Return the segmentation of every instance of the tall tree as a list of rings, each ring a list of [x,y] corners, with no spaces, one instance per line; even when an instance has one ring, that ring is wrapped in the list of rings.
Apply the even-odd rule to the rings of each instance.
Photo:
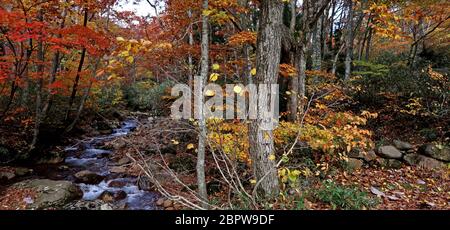
[[[199,126],[200,130],[198,147],[197,164],[196,168],[197,174],[197,178],[199,197],[206,203],[202,205],[204,208],[208,208],[207,202],[208,200],[205,177],[205,155],[207,132],[204,103],[205,102],[204,93],[204,89],[209,69],[209,16],[204,12],[202,14],[202,29],[201,52],[201,69],[200,78],[197,82],[197,96],[197,104],[199,112]],[[203,11],[208,11],[207,10],[209,5],[208,0],[203,0]]]
[[[346,48],[345,73],[344,80],[347,81],[350,79],[351,75],[353,58],[353,44],[354,40],[353,23],[353,18],[354,14],[353,7],[353,1],[351,0],[347,0],[348,7],[347,26]]]
[[[261,13],[259,20],[259,30],[257,44],[256,67],[257,71],[255,84],[276,84],[277,82],[281,52],[281,40],[282,38],[280,29],[283,25],[282,19],[283,13],[283,5],[282,1],[276,0],[263,0],[260,7]],[[261,117],[261,113],[266,107],[265,105],[270,104],[272,95],[259,95],[258,106],[259,116],[256,120],[252,120],[249,125],[249,133],[250,153],[255,177],[259,182],[258,192],[266,198],[276,197],[279,193],[279,187],[278,174],[276,169],[276,165],[271,156],[275,154],[273,131],[262,129],[266,121]]]

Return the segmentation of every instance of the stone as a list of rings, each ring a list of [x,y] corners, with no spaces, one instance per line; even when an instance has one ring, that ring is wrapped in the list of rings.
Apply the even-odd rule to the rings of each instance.
[[[157,206],[163,206],[165,200],[163,199],[165,198],[161,198],[157,200],[156,203]]]
[[[111,192],[109,191],[105,191],[97,198],[105,202],[109,203],[115,201],[114,196],[115,195]]]
[[[115,188],[121,188],[126,186],[128,184],[124,181],[116,180],[112,180],[114,181],[109,182],[108,187]]]
[[[386,161],[386,166],[387,168],[396,169],[400,169],[403,165],[401,161],[400,160],[392,159],[385,159]]]
[[[383,146],[378,148],[378,153],[381,157],[391,159],[401,159],[402,157],[402,153],[397,149],[393,146]]]
[[[117,201],[125,199],[128,195],[127,193],[121,190],[117,192],[114,194],[114,199]]]
[[[111,174],[112,173],[122,174],[127,172],[127,169],[125,167],[119,166],[115,166],[114,168],[113,166],[110,170]]]
[[[45,179],[33,179],[20,182],[13,185],[14,188],[21,189],[32,189],[35,193],[35,198],[31,202],[27,202],[27,208],[30,209],[39,209],[39,210],[51,208],[58,208],[63,206],[75,200],[80,199],[83,195],[83,193],[77,185],[69,181],[56,181]]]
[[[113,205],[100,200],[88,201],[84,200],[80,200],[68,204],[63,207],[64,210],[110,210],[119,209]]]
[[[400,169],[403,165],[401,161],[396,159],[390,159],[378,158],[377,161],[378,165],[382,166],[381,167],[393,169]]]
[[[417,154],[409,154],[405,155],[404,159],[409,165],[422,167],[428,169],[442,169],[446,168],[446,164],[442,162],[432,158]]]
[[[20,177],[32,174],[33,172],[33,170],[31,169],[19,167],[14,169],[15,171],[15,175],[19,177]]]
[[[350,170],[356,170],[361,169],[363,165],[363,161],[358,159],[350,158],[349,158],[347,162],[347,165]]]
[[[426,145],[422,145],[419,149],[419,153],[423,155],[428,156],[435,159],[446,162],[450,162],[450,147],[442,145],[430,144],[424,144]]]
[[[377,160],[377,156],[375,152],[376,151],[371,150],[367,152],[363,152],[362,154],[363,158],[366,162],[371,162],[375,160],[376,158]]]
[[[96,173],[92,172],[88,170],[84,170],[75,174],[74,177],[75,177],[77,182],[79,183],[90,184],[99,184],[105,177]]]
[[[12,172],[8,171],[0,171],[0,181],[9,181],[15,178],[16,176],[16,174]]]
[[[394,140],[394,146],[399,150],[406,151],[410,150],[414,148],[410,143],[401,141],[399,140]]]
[[[121,165],[125,165],[131,163],[131,161],[128,157],[124,157],[122,158],[118,161],[117,161],[116,165],[121,166]]]
[[[167,208],[173,206],[173,201],[171,200],[166,200],[164,201],[162,206],[165,208]]]

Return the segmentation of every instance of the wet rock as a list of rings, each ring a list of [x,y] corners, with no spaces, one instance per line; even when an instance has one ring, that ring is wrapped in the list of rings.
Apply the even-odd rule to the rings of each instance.
[[[117,201],[122,200],[126,198],[128,196],[126,192],[122,191],[119,191],[114,194],[114,199]]]
[[[109,203],[115,201],[114,196],[115,195],[111,192],[109,191],[105,191],[97,198],[105,202]]]
[[[413,149],[413,147],[410,143],[401,141],[399,140],[394,140],[394,145],[398,150],[407,151]]]
[[[124,181],[116,180],[112,180],[114,181],[109,182],[108,187],[115,188],[121,188],[126,186],[128,184]]]
[[[100,200],[88,201],[82,200],[78,200],[80,201],[73,202],[68,204],[63,207],[64,210],[112,210],[119,209],[113,205]]]
[[[350,158],[349,158],[347,162],[347,165],[350,170],[356,170],[361,169],[363,165],[363,161],[358,159]]]
[[[122,174],[127,172],[127,169],[125,167],[119,166],[115,166],[114,168],[113,166],[110,170],[111,174],[112,173]]]
[[[100,195],[98,199],[102,200],[103,201],[108,203],[125,199],[127,197],[127,193],[121,190],[120,191],[114,192],[109,191],[105,191]]]
[[[15,178],[16,176],[14,172],[8,171],[0,171],[0,182],[6,182],[11,180]]]
[[[38,209],[57,208],[61,207],[74,200],[81,198],[83,194],[79,187],[73,183],[68,181],[56,181],[45,179],[36,179],[32,180],[28,180],[17,183],[13,185],[14,188],[23,189],[30,189],[34,191],[36,196],[32,201],[28,202],[27,208],[32,209]]]
[[[430,157],[441,161],[450,162],[450,147],[442,145],[430,144],[424,144],[426,145],[422,145],[419,149],[419,153],[423,155],[428,156]]]
[[[105,177],[98,174],[90,171],[89,170],[85,170],[79,172],[74,175],[75,178],[78,183],[91,184],[99,184]]]
[[[378,148],[378,154],[384,158],[395,159],[401,159],[402,157],[402,153],[397,149],[393,146],[383,146]]]
[[[33,170],[31,169],[19,167],[14,169],[15,173],[16,176],[20,177],[29,175],[33,173]]]
[[[422,167],[428,169],[441,169],[446,168],[446,164],[442,162],[432,158],[417,154],[409,154],[405,155],[404,159],[409,165]]]

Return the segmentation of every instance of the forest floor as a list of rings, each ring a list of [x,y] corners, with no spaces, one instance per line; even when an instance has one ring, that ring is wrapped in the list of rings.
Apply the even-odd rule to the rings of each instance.
[[[399,167],[393,168],[366,164],[355,170],[348,170],[341,168],[336,168],[326,175],[320,177],[300,178],[308,184],[300,189],[286,189],[290,196],[277,200],[271,208],[278,209],[303,209],[316,210],[341,209],[333,204],[333,199],[346,199],[341,197],[325,200],[317,197],[312,193],[323,188],[325,183],[330,181],[339,186],[336,191],[328,191],[332,193],[339,193],[339,189],[348,188],[356,188],[364,193],[368,197],[377,201],[375,206],[368,207],[362,206],[361,209],[376,209],[397,210],[420,209],[450,209],[450,183],[448,170],[430,170],[420,167],[403,164]],[[126,170],[123,174],[134,177],[140,177],[149,172],[158,181],[158,185],[153,184],[150,189],[157,190],[159,185],[169,194],[185,197],[192,198],[190,191],[196,189],[195,158],[194,149],[185,148],[196,141],[196,133],[189,124],[176,122],[161,118],[154,118],[142,113],[135,114],[131,113],[139,121],[137,129],[128,135],[105,142],[102,148],[114,151],[114,162],[127,157],[135,161],[125,165]],[[206,167],[208,190],[211,199],[219,207],[229,201],[229,190],[221,175],[218,171],[211,154],[208,154]],[[0,209],[26,209],[24,202],[27,197],[33,196],[34,191],[25,189],[20,191],[4,186],[0,186]],[[83,133],[62,140],[52,151],[60,151],[70,144],[81,138],[100,135],[99,131],[83,124]],[[244,167],[240,172],[243,178],[249,178],[242,184],[247,190],[251,190],[253,185],[249,181],[251,173],[250,167]],[[17,140],[22,140],[19,134],[3,136],[4,143],[11,142],[18,146]],[[18,165],[0,166],[0,173],[13,173]],[[166,206],[166,199],[156,201],[161,208],[170,210],[175,209],[174,204]],[[31,176],[11,180],[8,184],[15,183]],[[63,160],[55,160],[59,169],[64,164]],[[379,134],[385,132],[386,126],[377,130]],[[416,142],[422,142],[423,138],[416,138]],[[390,130],[398,130],[397,126]],[[392,131],[391,135],[399,135]],[[180,205],[176,209],[184,209]]]

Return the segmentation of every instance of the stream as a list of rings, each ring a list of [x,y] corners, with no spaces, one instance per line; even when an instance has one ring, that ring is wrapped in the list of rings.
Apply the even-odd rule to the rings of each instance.
[[[114,173],[110,171],[112,167],[117,166],[115,162],[110,159],[114,154],[114,151],[99,148],[106,142],[128,134],[137,128],[137,122],[134,120],[125,120],[119,129],[114,129],[112,134],[108,135],[95,137],[81,142],[75,146],[66,147],[67,157],[65,161],[66,168],[65,180],[76,181],[73,175],[77,172],[84,170],[88,170],[106,178],[98,184],[88,184],[80,183],[78,184],[83,192],[83,200],[92,201],[97,199],[105,192],[109,192],[109,194],[116,194],[120,193],[120,199],[110,202],[115,206],[121,209],[134,210],[157,210],[156,201],[160,196],[155,192],[140,190],[137,184],[137,178],[121,173]]]

